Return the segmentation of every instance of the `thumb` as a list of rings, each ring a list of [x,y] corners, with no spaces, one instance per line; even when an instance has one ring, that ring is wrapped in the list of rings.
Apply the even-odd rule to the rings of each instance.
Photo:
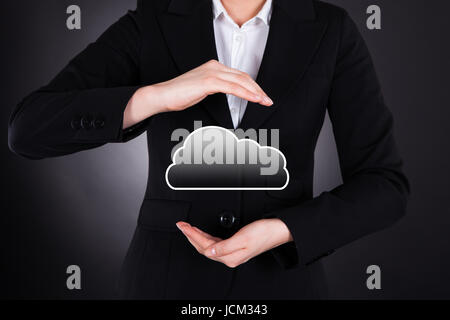
[[[234,253],[234,252],[245,248],[244,242],[242,238],[237,236],[234,236],[230,238],[216,243],[207,248],[205,251],[206,256],[211,258],[216,257],[220,257]]]

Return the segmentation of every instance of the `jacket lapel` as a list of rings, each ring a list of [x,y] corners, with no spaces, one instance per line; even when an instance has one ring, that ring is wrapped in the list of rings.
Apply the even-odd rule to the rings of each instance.
[[[181,75],[195,68],[212,59],[218,60],[214,34],[212,0],[172,0],[167,11],[161,16],[160,20],[161,28],[173,58],[178,69]],[[206,98],[201,105],[217,123],[220,126],[226,128],[233,128],[233,126],[227,100],[225,94],[216,94]]]
[[[252,128],[257,129],[283,104],[283,99],[296,82],[302,77],[317,50],[326,29],[326,24],[315,19],[313,5],[311,0],[275,0],[272,15],[268,40],[259,73],[256,81],[274,102],[274,106],[266,107],[253,103],[249,103],[240,127],[244,129]]]
[[[316,19],[312,0],[274,0],[269,36],[260,70],[256,81],[274,101],[274,106],[266,107],[253,103],[249,103],[240,127],[244,129],[252,128],[257,129],[283,104],[283,99],[292,87],[294,83],[302,77],[318,48],[326,29],[326,24]],[[215,42],[213,21],[212,0],[172,0],[166,12],[161,15],[160,20],[161,28],[166,41],[180,74],[187,72],[212,59],[218,59]],[[217,123],[220,127],[233,128],[230,112],[225,94],[217,94],[207,97],[201,105]]]

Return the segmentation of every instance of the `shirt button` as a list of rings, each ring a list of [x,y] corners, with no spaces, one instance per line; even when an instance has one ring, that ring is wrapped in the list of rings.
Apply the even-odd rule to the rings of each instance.
[[[242,38],[242,36],[238,35],[235,37],[235,41],[237,42],[241,42]]]

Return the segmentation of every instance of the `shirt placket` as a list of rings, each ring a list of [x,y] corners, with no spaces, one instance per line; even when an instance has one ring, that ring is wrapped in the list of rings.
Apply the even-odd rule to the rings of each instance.
[[[243,30],[236,27],[233,32],[231,59],[231,68],[237,69],[241,69],[242,62],[244,49],[245,45],[245,34]],[[231,96],[232,114],[233,122],[235,127],[238,127],[242,114],[242,107],[243,99],[239,98],[235,96]]]

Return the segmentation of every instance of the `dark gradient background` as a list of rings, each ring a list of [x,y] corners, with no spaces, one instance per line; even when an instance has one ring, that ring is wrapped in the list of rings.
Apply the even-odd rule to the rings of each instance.
[[[135,7],[135,0],[105,0],[87,1],[45,0],[37,1],[0,1],[1,27],[1,109],[2,205],[0,219],[0,295],[4,298],[59,298],[68,299],[115,298],[114,289],[122,261],[133,232],[147,177],[147,158],[145,136],[123,145],[109,145],[99,149],[61,158],[34,162],[21,159],[10,152],[7,146],[7,124],[10,111],[27,93],[49,81],[70,59],[129,9]],[[391,0],[377,1],[355,0],[330,1],[346,8],[361,28],[373,55],[387,101],[396,119],[396,137],[413,190],[407,217],[394,227],[351,244],[325,259],[332,297],[350,299],[450,298],[450,152],[449,148],[450,94],[450,36],[450,2],[446,0]],[[332,188],[341,183],[330,123],[326,122],[318,145],[315,193]],[[66,290],[66,266],[77,263],[83,269],[82,290],[74,292]],[[371,4],[381,5],[383,18],[382,31],[370,31],[365,27],[366,9]],[[382,271],[382,291],[368,291],[365,285],[367,265],[380,264]],[[82,9],[82,31],[68,31],[65,25],[67,5],[78,4]]]

